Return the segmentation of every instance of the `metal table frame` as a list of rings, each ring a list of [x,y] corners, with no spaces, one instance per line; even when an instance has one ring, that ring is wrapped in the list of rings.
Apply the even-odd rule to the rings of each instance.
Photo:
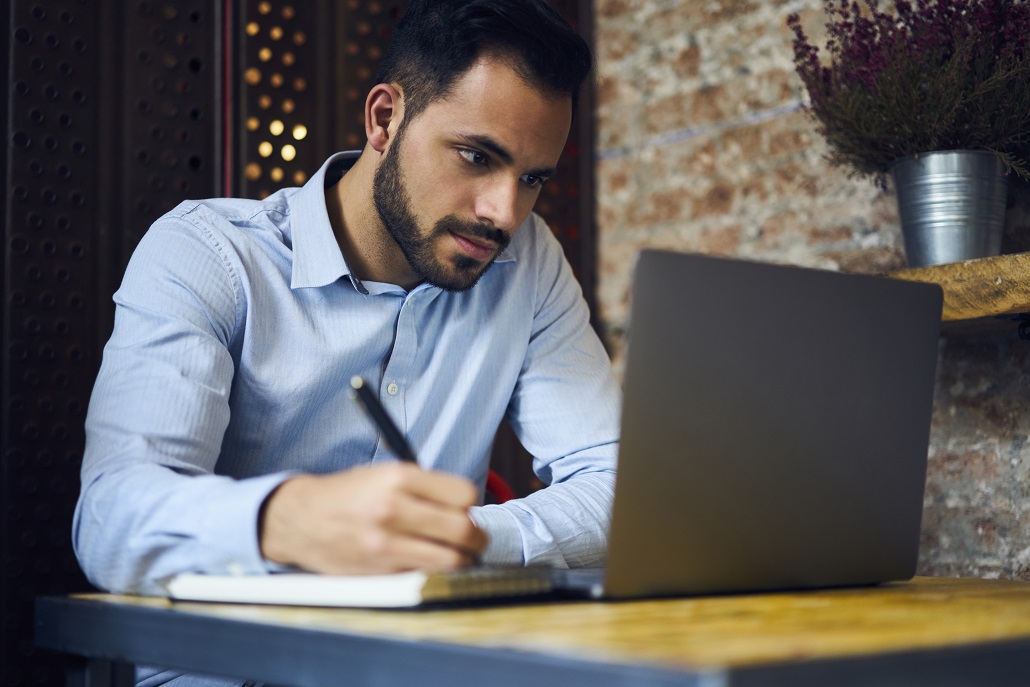
[[[380,685],[395,684],[448,687],[467,685],[502,687],[589,685],[593,687],[735,687],[820,685],[885,687],[920,684],[948,687],[964,685],[1025,685],[1030,671],[1030,638],[931,651],[912,651],[832,660],[804,661],[693,672],[641,663],[612,663],[588,658],[428,641],[413,641],[228,619],[196,613],[67,597],[38,598],[36,612],[36,643],[40,648],[80,656],[72,668],[68,684],[75,687],[129,687],[134,684],[134,664],[157,665],[199,673],[228,676],[292,687],[325,687],[329,685]]]

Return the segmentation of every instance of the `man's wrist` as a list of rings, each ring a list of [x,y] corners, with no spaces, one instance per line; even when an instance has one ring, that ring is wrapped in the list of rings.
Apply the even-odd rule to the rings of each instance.
[[[304,476],[293,476],[285,480],[269,492],[259,508],[257,520],[257,537],[261,556],[271,565],[289,567],[295,564],[289,545],[292,539],[287,530],[290,519],[288,514],[291,509],[291,500],[296,489],[302,486]]]

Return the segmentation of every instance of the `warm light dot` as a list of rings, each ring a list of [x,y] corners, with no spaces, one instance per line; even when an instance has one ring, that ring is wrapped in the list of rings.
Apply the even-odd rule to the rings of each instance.
[[[246,165],[245,170],[245,176],[250,181],[255,181],[261,178],[261,166],[257,163],[253,162]]]
[[[297,45],[303,45],[306,41],[306,34],[301,31],[296,31],[293,36],[293,42]]]
[[[278,182],[282,180],[284,176],[284,173],[282,169],[278,167],[274,167],[270,172],[270,177],[274,182]]]
[[[263,200],[263,199],[267,198],[270,194],[270,193],[271,192],[266,189],[264,189],[260,191],[259,195],[259,199]]]
[[[246,70],[244,75],[245,82],[249,85],[254,86],[261,82],[261,73],[259,69],[253,67]]]
[[[286,52],[282,57],[282,63],[287,67],[291,66],[295,63],[296,59],[294,54],[290,52]]]
[[[307,181],[306,174],[302,171],[299,170],[294,173],[293,180],[296,185],[302,185]]]
[[[283,35],[283,31],[281,27],[275,26],[270,29],[269,34],[272,40],[276,40],[277,41],[281,39]]]
[[[307,127],[301,124],[298,124],[293,128],[292,133],[294,139],[299,141],[304,139],[307,135]]]
[[[288,20],[293,18],[295,15],[295,11],[293,7],[289,5],[284,6],[281,13],[282,13],[283,18]]]
[[[246,121],[246,126],[247,130],[251,131],[255,131],[259,128],[260,124],[259,119],[255,117],[249,117]]]
[[[254,22],[249,22],[246,26],[246,31],[247,35],[252,37],[257,35],[260,31],[259,23]]]
[[[299,92],[306,90],[307,84],[306,80],[303,78],[296,78],[293,83],[294,89]]]
[[[284,79],[282,75],[278,73],[274,73],[270,78],[270,84],[274,87],[278,88],[278,87],[282,86]]]
[[[258,98],[259,107],[266,110],[270,108],[272,104],[272,100],[270,96],[266,95],[263,95]]]
[[[260,143],[258,147],[258,151],[259,155],[266,158],[271,155],[273,151],[273,147],[271,143],[266,141]]]
[[[264,1],[258,4],[258,10],[259,14],[266,15],[270,13],[272,8],[270,2]]]
[[[273,120],[269,126],[269,130],[273,136],[278,136],[283,133],[284,129],[284,125],[282,121],[278,120]]]
[[[292,145],[284,145],[281,151],[281,155],[284,160],[288,162],[293,160],[296,156],[296,148]]]
[[[258,55],[259,59],[263,62],[269,61],[272,57],[272,53],[271,49],[265,47],[260,49]]]
[[[282,103],[281,107],[284,113],[289,114],[293,112],[295,108],[295,102],[291,99],[285,99]]]

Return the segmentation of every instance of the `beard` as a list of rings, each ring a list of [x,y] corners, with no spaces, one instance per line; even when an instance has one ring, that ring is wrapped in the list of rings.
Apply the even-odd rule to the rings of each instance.
[[[452,215],[444,216],[428,231],[422,231],[410,207],[410,199],[402,179],[399,165],[400,149],[404,129],[402,125],[393,144],[374,175],[373,186],[373,201],[380,219],[387,231],[400,248],[411,268],[420,279],[446,291],[459,292],[471,289],[491,266],[496,258],[510,243],[510,237],[502,231],[487,224],[464,221]],[[435,247],[438,243],[448,240],[450,234],[487,240],[498,246],[494,256],[485,262],[460,254],[449,262],[436,257]]]

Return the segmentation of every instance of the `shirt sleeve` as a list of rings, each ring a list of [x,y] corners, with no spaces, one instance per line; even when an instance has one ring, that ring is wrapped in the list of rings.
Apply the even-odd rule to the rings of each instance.
[[[86,420],[86,446],[81,474],[82,487],[73,522],[73,541],[79,561],[90,580],[99,587],[116,592],[161,593],[161,579],[184,570],[216,572],[265,570],[257,539],[258,510],[266,497],[287,475],[279,474],[241,481],[213,474],[229,415],[228,398],[235,368],[229,349],[240,322],[242,308],[239,285],[220,244],[201,223],[191,223],[188,212],[158,220],[137,247],[115,298],[116,310],[114,331],[107,345]]]
[[[610,360],[590,322],[589,309],[559,243],[539,219],[539,247],[531,255],[537,280],[533,328],[526,358],[508,408],[508,419],[523,445],[534,458],[534,472],[549,486],[523,499],[473,509],[472,519],[490,535],[490,542],[483,561],[500,564],[546,564],[558,567],[600,566],[604,563],[614,490],[622,393],[612,371]]]

